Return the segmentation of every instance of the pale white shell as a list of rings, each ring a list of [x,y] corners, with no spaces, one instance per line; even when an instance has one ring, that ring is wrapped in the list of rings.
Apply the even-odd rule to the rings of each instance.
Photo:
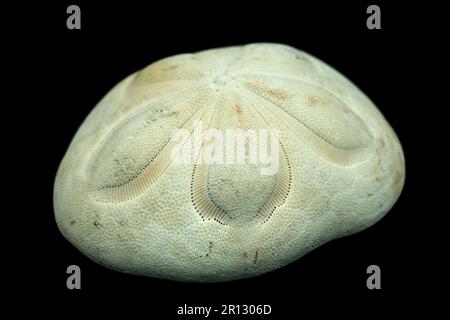
[[[401,146],[394,132],[373,103],[352,83],[329,66],[308,54],[288,46],[276,44],[252,44],[244,46],[212,49],[193,54],[182,54],[160,60],[123,80],[100,101],[78,130],[59,168],[54,187],[54,205],[57,224],[64,236],[82,252],[95,261],[112,269],[146,276],[184,281],[225,281],[258,275],[286,265],[327,241],[357,232],[375,223],[390,209],[400,194],[404,180],[404,161]],[[201,120],[218,129],[235,128],[276,128],[280,130],[280,171],[273,176],[261,175],[256,164],[218,165],[173,164],[170,155],[172,133],[181,126],[192,131],[195,120]]]

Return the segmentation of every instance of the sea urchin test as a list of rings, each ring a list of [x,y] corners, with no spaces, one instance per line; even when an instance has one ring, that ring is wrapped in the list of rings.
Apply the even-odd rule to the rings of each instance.
[[[56,221],[62,234],[85,255],[108,268],[138,275],[182,281],[217,282],[256,276],[284,266],[330,240],[360,231],[374,224],[388,212],[398,198],[404,183],[404,160],[401,146],[394,132],[375,105],[351,82],[331,67],[305,52],[281,44],[251,44],[177,55],[158,61],[122,80],[99,102],[80,127],[60,165],[54,187],[54,205]]]

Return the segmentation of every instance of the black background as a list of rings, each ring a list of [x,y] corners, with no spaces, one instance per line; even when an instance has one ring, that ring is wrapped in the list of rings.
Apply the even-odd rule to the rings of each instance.
[[[57,4],[38,5],[37,11],[28,11],[34,30],[27,29],[28,38],[15,38],[16,44],[26,44],[22,53],[33,57],[28,73],[32,76],[33,88],[22,93],[19,99],[33,94],[33,103],[26,103],[27,120],[35,138],[26,140],[27,151],[34,159],[30,187],[33,192],[19,203],[28,238],[21,236],[19,257],[24,270],[16,287],[20,293],[45,300],[39,307],[50,310],[56,305],[62,305],[72,312],[89,307],[99,312],[142,312],[149,319],[175,318],[177,307],[186,304],[218,307],[222,304],[271,304],[273,318],[285,318],[289,315],[303,316],[306,309],[318,317],[325,314],[363,317],[374,313],[385,315],[395,309],[403,313],[420,307],[419,297],[427,293],[423,286],[429,280],[424,270],[427,264],[423,211],[418,188],[424,175],[420,170],[424,159],[414,148],[426,139],[415,131],[421,102],[412,95],[416,87],[414,81],[422,65],[416,63],[420,56],[416,48],[424,45],[421,28],[411,28],[411,23],[417,16],[405,7],[378,1],[355,4],[262,2],[251,4],[212,1],[201,5],[184,4],[144,5],[130,2],[94,4],[87,1],[61,2]],[[407,165],[406,184],[399,200],[394,207],[379,223],[360,233],[328,243],[289,265],[259,277],[220,284],[190,284],[133,276],[112,271],[94,263],[77,251],[58,231],[53,215],[52,199],[53,183],[57,168],[72,138],[82,121],[107,91],[124,77],[158,59],[174,54],[253,42],[275,42],[284,43],[306,51],[325,61],[348,77],[374,101],[396,132],[403,146]],[[366,7],[373,3],[380,5],[382,13],[382,30],[366,29]],[[66,287],[66,267],[72,264],[80,265],[82,273],[82,289],[70,291]],[[366,286],[366,267],[372,264],[380,265],[382,275],[382,290],[368,290]],[[81,8],[82,30],[66,29],[66,7],[77,3]],[[20,27],[18,20],[14,28]]]

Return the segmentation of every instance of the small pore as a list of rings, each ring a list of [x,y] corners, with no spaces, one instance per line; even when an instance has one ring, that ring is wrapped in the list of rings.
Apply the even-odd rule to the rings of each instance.
[[[235,110],[239,115],[242,114],[242,108],[238,105],[236,103],[235,108]]]
[[[94,227],[99,228],[103,226],[98,222],[98,221],[94,221],[93,223]]]

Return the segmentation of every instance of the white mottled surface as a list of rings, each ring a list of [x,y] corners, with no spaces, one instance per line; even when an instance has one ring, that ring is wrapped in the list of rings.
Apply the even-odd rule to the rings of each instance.
[[[403,153],[395,133],[372,102],[355,86],[332,68],[308,54],[288,46],[276,44],[251,44],[244,46],[208,50],[194,54],[183,54],[160,60],[123,80],[102,99],[80,127],[61,164],[55,181],[54,202],[56,220],[63,235],[83,253],[99,263],[113,269],[140,275],[184,281],[224,281],[254,276],[286,265],[327,241],[357,232],[372,225],[387,213],[400,194],[405,177]],[[277,176],[261,176],[256,165],[198,166],[194,175],[194,165],[173,165],[170,161],[171,135],[177,127],[191,129],[195,120],[201,120],[216,128],[276,128],[280,130],[280,158],[283,164]],[[221,209],[225,213],[217,221],[213,219]],[[199,199],[206,199],[205,205],[199,205]]]

